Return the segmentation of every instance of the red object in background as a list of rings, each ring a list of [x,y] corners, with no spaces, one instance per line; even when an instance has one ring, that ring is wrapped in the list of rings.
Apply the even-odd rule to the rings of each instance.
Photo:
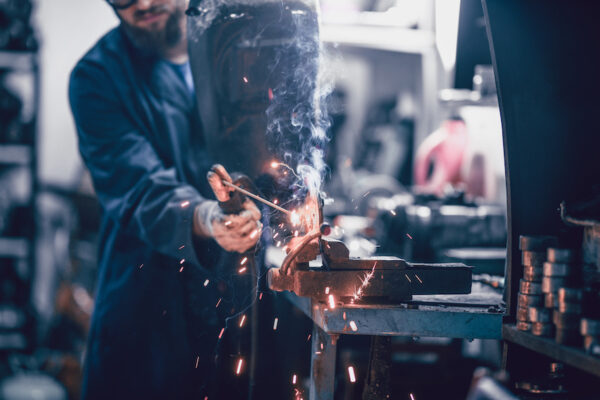
[[[458,184],[461,180],[461,168],[466,150],[468,139],[468,134],[465,122],[460,119],[446,120],[440,128],[427,137],[420,146],[417,153],[415,164],[415,183],[417,191],[427,193],[432,193],[440,196],[444,193],[444,188],[449,184]]]

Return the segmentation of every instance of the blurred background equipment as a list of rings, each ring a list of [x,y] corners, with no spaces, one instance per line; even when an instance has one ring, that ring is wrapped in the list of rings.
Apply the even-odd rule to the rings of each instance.
[[[191,52],[193,67],[205,72],[196,85],[210,84],[210,90],[196,92],[213,151],[253,178],[269,202],[288,194],[261,170],[271,155],[263,138],[271,116],[286,119],[299,93],[292,92],[274,109],[268,86],[289,86],[299,78],[275,76],[290,65],[270,70],[262,64],[277,51],[295,53],[289,44],[309,44],[300,64],[297,55],[285,61],[312,69],[307,57],[319,55],[327,96],[319,99],[330,124],[327,143],[320,143],[328,167],[325,180],[323,218],[333,228],[325,243],[344,253],[332,263],[331,250],[317,249],[296,272],[315,272],[321,265],[353,267],[359,259],[402,260],[393,265],[468,264],[470,294],[414,295],[386,304],[371,291],[368,301],[352,304],[330,296],[333,285],[313,281],[320,292],[311,299],[265,290],[262,302],[272,302],[276,320],[262,323],[272,336],[262,344],[275,349],[269,374],[273,398],[307,398],[311,391],[311,367],[328,371],[323,380],[332,384],[326,397],[338,400],[365,399],[385,395],[405,399],[594,399],[600,388],[600,177],[597,126],[600,60],[593,39],[600,37],[596,19],[600,6],[590,1],[576,6],[564,0],[322,0],[305,15],[307,1],[276,2],[287,9],[287,22],[299,17],[311,30],[296,34],[288,23],[269,27],[261,41],[250,43],[239,36],[251,23],[269,20],[266,8],[235,5]],[[66,96],[69,74],[77,59],[119,20],[103,1],[59,0],[0,0],[0,399],[79,399],[83,360],[96,283],[97,235],[101,213],[90,178],[79,159],[75,131]],[[294,229],[274,237],[282,219],[266,231],[267,260],[280,267]],[[352,274],[358,288],[371,271],[364,268]],[[217,97],[218,111],[206,107],[202,96]],[[288,140],[300,157],[299,143]],[[308,83],[305,90],[317,90],[316,82]]]

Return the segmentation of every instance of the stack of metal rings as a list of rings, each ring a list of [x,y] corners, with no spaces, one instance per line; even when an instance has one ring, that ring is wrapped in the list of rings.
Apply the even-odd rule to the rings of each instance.
[[[579,326],[582,313],[582,269],[577,252],[573,250],[550,247],[547,250],[547,260],[544,264],[543,270],[542,287],[545,298],[545,306],[549,309],[553,309],[553,320],[555,327],[555,341],[560,344],[578,346],[581,342],[581,336],[579,332]]]
[[[516,315],[517,319],[517,329],[524,331],[531,331],[534,335],[543,336],[552,336],[553,332],[552,317],[551,311],[544,308],[544,300],[542,288],[543,274],[543,267],[546,260],[546,249],[557,244],[557,238],[550,236],[538,236],[520,235],[519,247],[522,252],[523,277],[520,282]]]
[[[583,342],[584,348],[587,352],[596,356],[600,356],[600,320],[597,320],[589,318],[582,318],[580,325],[580,332],[583,338]]]

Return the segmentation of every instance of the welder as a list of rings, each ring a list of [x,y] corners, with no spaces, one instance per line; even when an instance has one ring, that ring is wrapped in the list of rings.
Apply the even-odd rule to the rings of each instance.
[[[218,287],[211,281],[225,252],[245,252],[257,244],[261,215],[254,203],[246,200],[242,213],[224,215],[206,178],[212,162],[204,144],[201,124],[195,108],[195,89],[188,60],[185,24],[186,0],[107,0],[120,20],[120,25],[103,36],[76,65],[71,75],[69,97],[78,135],[80,153],[91,174],[103,214],[99,245],[99,270],[96,299],[84,370],[83,399],[167,399],[204,398],[213,372],[212,364],[217,337],[222,326],[217,323]],[[227,194],[217,179],[213,189]],[[220,168],[219,175],[228,179],[227,172]]]

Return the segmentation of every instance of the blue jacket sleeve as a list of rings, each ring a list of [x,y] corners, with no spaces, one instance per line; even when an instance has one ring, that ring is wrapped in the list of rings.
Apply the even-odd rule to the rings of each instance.
[[[200,265],[193,243],[193,215],[195,207],[205,200],[194,187],[178,180],[175,169],[165,167],[146,135],[140,128],[140,123],[131,121],[113,83],[105,70],[100,65],[80,64],[72,72],[69,91],[69,98],[78,134],[80,153],[91,174],[96,192],[104,211],[126,231],[147,243],[160,253]]]

